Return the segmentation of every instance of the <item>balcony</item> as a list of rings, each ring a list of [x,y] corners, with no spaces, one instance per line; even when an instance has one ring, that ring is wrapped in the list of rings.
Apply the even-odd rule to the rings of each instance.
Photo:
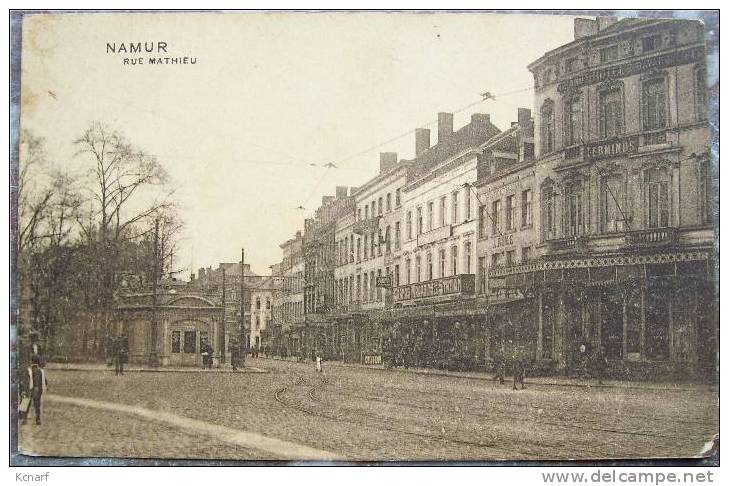
[[[652,229],[633,231],[626,234],[626,244],[635,247],[644,247],[668,245],[676,242],[676,228],[654,228]]]
[[[419,234],[417,237],[417,246],[421,246],[439,241],[447,238],[452,235],[452,227],[448,224],[431,230],[425,233]]]

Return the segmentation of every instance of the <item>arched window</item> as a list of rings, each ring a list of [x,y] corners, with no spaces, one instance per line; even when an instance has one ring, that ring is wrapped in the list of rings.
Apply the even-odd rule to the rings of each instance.
[[[261,309],[261,303],[260,298],[256,298],[256,309],[259,310]]]
[[[540,200],[541,204],[541,233],[542,241],[550,240],[556,238],[556,196],[553,183],[551,180],[547,180],[541,189],[541,196]]]
[[[581,102],[577,96],[566,101],[564,113],[565,122],[564,126],[565,130],[565,145],[567,146],[574,145],[581,142]]]
[[[578,236],[585,233],[585,219],[583,185],[582,180],[576,180],[565,183],[564,218],[564,228],[567,236]]]
[[[267,298],[266,301],[266,309],[269,310],[271,309],[271,304],[270,299]]]
[[[546,100],[543,104],[540,111],[541,117],[541,145],[542,153],[549,153],[553,151],[555,147],[554,132],[554,103],[550,100]]]
[[[666,227],[670,225],[670,178],[669,169],[665,167],[655,167],[645,171],[645,184],[644,193],[647,228],[653,228]]]
[[[624,125],[622,91],[620,86],[615,86],[599,92],[599,112],[600,138],[607,139],[622,136]]]

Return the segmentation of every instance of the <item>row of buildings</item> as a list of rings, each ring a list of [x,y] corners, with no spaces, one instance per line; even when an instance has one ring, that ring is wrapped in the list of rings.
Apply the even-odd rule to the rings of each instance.
[[[505,131],[492,124],[488,114],[473,114],[468,124],[454,131],[453,114],[439,113],[436,144],[428,129],[415,129],[415,157],[404,161],[394,153],[380,153],[380,172],[358,188],[338,187],[334,196],[327,196],[302,231],[281,245],[284,259],[273,267],[272,319],[260,342],[274,353],[377,364],[387,361],[399,365],[462,368],[482,368],[501,356],[523,356],[549,372],[572,368],[580,344],[602,347],[615,373],[705,373],[716,365],[718,325],[714,289],[714,196],[707,105],[706,54],[701,23],[686,20],[576,19],[574,40],[543,55],[527,67],[534,77],[534,109],[518,109],[515,121]]]

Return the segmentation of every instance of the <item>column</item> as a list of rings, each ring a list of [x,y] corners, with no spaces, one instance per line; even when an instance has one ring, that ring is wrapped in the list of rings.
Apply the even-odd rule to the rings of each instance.
[[[538,308],[538,328],[536,348],[536,359],[541,359],[543,355],[543,292],[540,290],[538,294],[537,302]]]
[[[567,320],[565,306],[565,292],[562,288],[557,295],[557,310],[555,318],[554,340],[555,346],[555,354],[557,355],[558,367],[564,369],[567,363],[567,352],[565,340]]]

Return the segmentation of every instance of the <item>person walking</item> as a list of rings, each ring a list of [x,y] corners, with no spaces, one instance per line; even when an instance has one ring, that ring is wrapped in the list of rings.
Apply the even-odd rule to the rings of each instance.
[[[45,371],[40,365],[40,361],[39,357],[34,355],[31,362],[31,366],[27,369],[28,377],[28,383],[31,401],[34,411],[36,424],[41,426],[42,402],[42,394],[48,389]],[[27,420],[29,412],[24,415],[23,424],[27,424]]]
[[[606,356],[604,350],[603,346],[601,344],[595,347],[592,362],[593,374],[598,378],[598,384],[602,385],[603,381],[608,365]]]
[[[505,383],[505,372],[506,364],[504,359],[503,352],[499,351],[495,356],[494,361],[496,373],[492,380],[495,381],[498,379],[500,385]]]
[[[231,351],[231,363],[233,371],[237,371],[238,369],[240,358],[240,350],[237,342],[231,344],[230,353]]]
[[[517,390],[517,383],[520,383],[522,391],[524,389],[525,369],[526,367],[524,361],[521,357],[514,357],[513,382],[513,390]]]
[[[114,347],[114,353],[115,375],[118,376],[123,375],[124,369],[124,364],[127,358],[127,352],[125,340],[123,337],[119,337],[119,338],[115,340]]]

